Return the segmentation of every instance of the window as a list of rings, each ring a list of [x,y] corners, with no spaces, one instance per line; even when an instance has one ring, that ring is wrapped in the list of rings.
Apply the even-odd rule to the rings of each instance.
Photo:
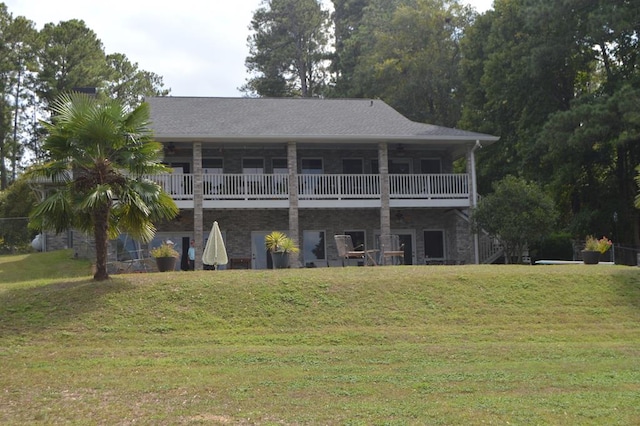
[[[259,158],[244,158],[242,161],[243,174],[264,174],[264,163],[263,159]]]
[[[305,230],[303,233],[303,247],[302,249],[305,266],[316,266],[319,261],[326,262],[326,246],[325,231],[319,231]]]
[[[304,159],[304,157],[301,161],[302,174],[323,174],[323,163],[322,159],[308,159],[310,158]]]
[[[420,163],[421,167],[421,173],[426,174],[438,174],[442,173],[441,160],[438,158],[429,158],[425,159],[422,159]]]
[[[167,164],[172,170],[172,173],[190,173],[190,163],[175,162],[171,162]]]
[[[424,239],[425,255],[426,259],[445,259],[444,240],[444,231],[440,230],[424,230]]]
[[[342,162],[343,174],[363,174],[363,161],[360,159],[343,159]]]
[[[300,189],[301,194],[312,194],[316,193],[317,188],[321,187],[321,180],[322,176],[309,176],[312,175],[323,175],[323,164],[322,159],[311,159],[307,158],[301,160],[302,175],[308,175],[303,177],[302,185]]]
[[[344,235],[350,235],[353,243],[354,248],[357,250],[364,250],[366,249],[365,242],[365,231],[346,230],[348,231],[345,231]]]
[[[274,158],[273,160],[272,158],[272,173],[275,174],[288,174],[288,168],[287,159]]]
[[[411,174],[411,159],[407,158],[408,159],[388,159],[388,174]],[[372,160],[371,164],[372,166],[372,173],[377,174],[379,173],[379,160]]]
[[[389,174],[411,174],[411,159],[406,159],[389,159],[389,165],[388,163],[389,170]]]
[[[203,159],[202,165],[203,167],[203,173],[208,174],[223,174],[223,158],[210,158],[208,159]]]

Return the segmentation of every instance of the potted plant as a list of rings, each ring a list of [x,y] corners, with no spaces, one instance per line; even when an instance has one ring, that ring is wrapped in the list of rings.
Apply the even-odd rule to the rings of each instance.
[[[277,231],[273,231],[265,237],[265,246],[271,255],[274,269],[283,268],[289,268],[289,253],[298,253],[300,249],[296,246],[295,242],[284,233]]]
[[[150,252],[151,256],[155,258],[158,269],[160,272],[171,271],[175,270],[175,267],[179,254],[174,248],[174,243],[169,240],[162,243],[159,247],[153,248]]]
[[[600,238],[602,239],[597,239],[591,235],[586,237],[585,247],[582,251],[583,261],[586,264],[598,264],[600,259],[601,254],[605,253],[611,248],[612,244],[610,240],[605,237]]]

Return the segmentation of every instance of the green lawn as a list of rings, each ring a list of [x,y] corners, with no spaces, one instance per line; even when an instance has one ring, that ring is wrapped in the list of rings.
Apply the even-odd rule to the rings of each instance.
[[[117,424],[404,425],[441,424],[628,425],[640,423],[640,268],[599,265],[541,266],[415,266],[254,271],[209,271],[120,275],[105,283],[93,283],[88,262],[70,259],[70,252],[0,257],[0,424]]]

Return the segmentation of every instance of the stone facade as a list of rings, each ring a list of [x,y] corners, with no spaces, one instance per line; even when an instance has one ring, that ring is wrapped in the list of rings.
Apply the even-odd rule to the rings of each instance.
[[[457,210],[439,209],[390,209],[390,222],[391,232],[411,235],[413,256],[408,261],[417,264],[425,264],[424,230],[440,230],[444,231],[445,255],[444,261],[454,263],[473,263],[472,238],[468,222]],[[249,210],[205,209],[203,215],[205,234],[210,230],[214,220],[218,222],[225,236],[226,246],[229,258],[252,258],[251,236],[255,231],[289,230],[289,218],[287,209],[253,209]],[[294,235],[300,244],[304,244],[303,236],[304,230],[324,231],[326,236],[326,255],[328,263],[335,263],[339,261],[333,235],[342,234],[346,231],[365,231],[367,248],[377,247],[376,237],[380,232],[380,214],[378,209],[299,209],[298,214],[298,235]],[[168,223],[161,224],[158,229],[159,233],[176,234],[182,233],[186,237],[194,237],[193,210],[183,210],[178,218]]]

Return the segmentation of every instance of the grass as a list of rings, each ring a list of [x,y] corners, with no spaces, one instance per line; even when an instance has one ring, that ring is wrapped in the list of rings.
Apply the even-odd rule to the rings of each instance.
[[[0,257],[0,424],[314,424],[368,425],[535,424],[627,425],[640,423],[640,270],[631,267],[595,265],[541,266],[419,266],[258,271],[234,270],[120,275],[103,284],[91,281],[87,262],[69,259],[69,252]]]

